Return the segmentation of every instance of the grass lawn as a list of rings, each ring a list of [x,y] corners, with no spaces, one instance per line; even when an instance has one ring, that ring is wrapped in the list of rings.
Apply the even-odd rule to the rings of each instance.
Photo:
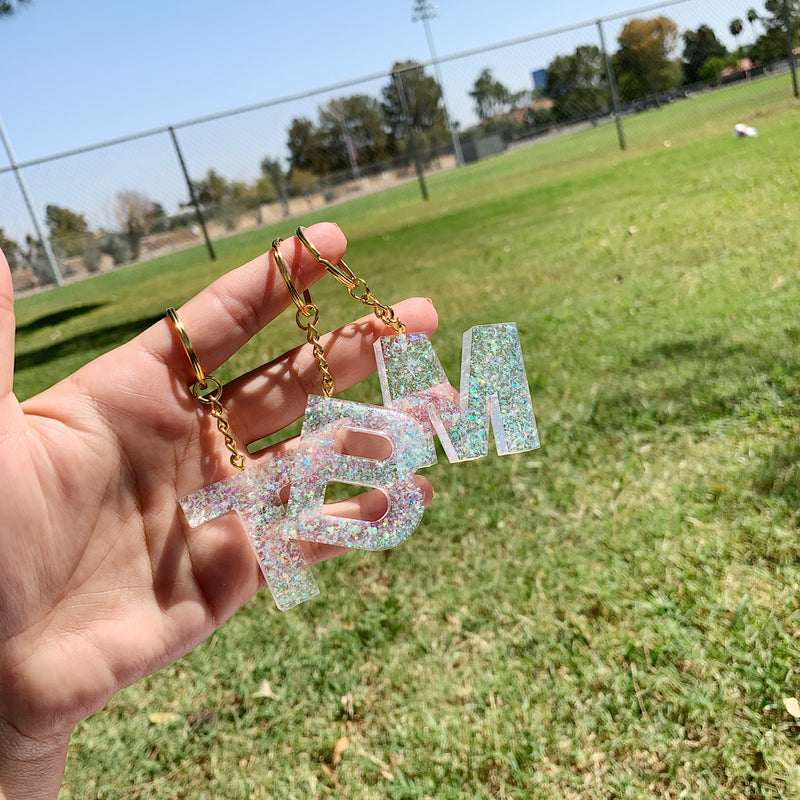
[[[61,798],[403,798],[780,798],[800,795],[800,721],[786,712],[783,700],[800,695],[800,410],[798,213],[800,114],[786,93],[787,76],[688,100],[626,121],[629,150],[618,151],[613,124],[533,145],[430,179],[431,201],[423,204],[413,184],[326,211],[349,236],[348,262],[383,299],[419,294],[434,298],[442,321],[433,343],[453,383],[459,379],[461,333],[476,323],[517,321],[542,440],[539,452],[429,469],[437,495],[413,539],[387,554],[354,554],[314,568],[323,595],[282,615],[265,591],[189,657],[123,692],[75,732]],[[219,262],[210,265],[197,249],[19,301],[17,391],[26,397],[142,328],[225,270],[267,248],[274,234],[290,235],[294,222],[218,242]],[[219,372],[228,378],[265,360],[302,337],[289,313]],[[361,313],[331,279],[313,294],[330,328]],[[354,400],[379,401],[376,379],[346,394]],[[734,122],[756,124],[758,139],[734,139]],[[169,712],[169,723],[153,723],[152,712]]]

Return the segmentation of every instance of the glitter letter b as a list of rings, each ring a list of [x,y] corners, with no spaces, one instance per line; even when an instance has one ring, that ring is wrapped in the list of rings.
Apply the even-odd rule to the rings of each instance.
[[[413,472],[422,465],[426,437],[420,425],[409,415],[379,407],[311,395],[308,400],[299,447],[296,453],[285,535],[292,538],[370,550],[381,550],[397,546],[410,535],[420,522],[424,509],[422,494],[413,479]],[[374,521],[337,517],[324,513],[325,488],[330,481],[376,488],[382,491],[388,500],[388,509],[381,519]],[[336,453],[337,432],[352,431],[377,435],[386,438],[392,446],[392,455],[382,460]]]

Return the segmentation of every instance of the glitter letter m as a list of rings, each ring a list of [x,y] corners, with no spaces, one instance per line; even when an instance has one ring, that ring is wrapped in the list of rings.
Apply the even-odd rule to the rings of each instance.
[[[426,334],[404,334],[384,337],[375,343],[376,360],[385,406],[411,414],[430,429],[431,423],[451,463],[475,459],[488,455],[488,429],[491,420],[498,455],[505,455],[539,448],[539,441],[517,328],[513,322],[472,327],[463,336],[460,402],[450,384]],[[431,434],[429,441],[427,466],[436,462],[436,458]]]

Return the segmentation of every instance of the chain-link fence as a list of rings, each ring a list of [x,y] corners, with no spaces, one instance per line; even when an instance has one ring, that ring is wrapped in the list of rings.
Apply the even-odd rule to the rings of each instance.
[[[676,140],[695,114],[690,99],[698,93],[716,93],[720,100],[703,108],[723,117],[736,107],[736,87],[760,81],[761,90],[751,100],[765,108],[798,94],[794,80],[793,23],[798,4],[768,0],[763,11],[713,0],[676,0],[423,62],[397,62],[386,72],[197,119],[18,164],[4,130],[0,127],[7,160],[0,160],[0,243],[10,260],[17,290],[60,282],[205,242],[212,258],[214,240],[234,232],[254,228],[406,181],[417,181],[421,195],[426,196],[426,174],[451,169],[498,153],[591,126],[601,126],[619,147],[634,148],[653,139]]]

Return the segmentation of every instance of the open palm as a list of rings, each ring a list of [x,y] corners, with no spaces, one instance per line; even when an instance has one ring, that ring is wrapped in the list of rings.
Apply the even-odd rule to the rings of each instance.
[[[102,706],[117,690],[177,659],[207,636],[264,585],[257,563],[237,521],[226,516],[198,529],[188,528],[177,499],[234,472],[212,420],[186,390],[193,374],[177,337],[166,319],[32,399],[19,403],[12,393],[14,338],[13,298],[8,267],[0,253],[0,716],[0,799],[55,797],[60,783],[69,735],[76,722]],[[216,281],[179,310],[204,369],[212,372],[291,302],[270,254],[265,254]],[[225,386],[224,398],[232,429],[241,446],[281,429],[303,414],[308,393],[318,391],[319,377],[308,347],[298,348]],[[372,342],[388,331],[378,319],[369,316],[322,340],[339,389],[357,383],[373,370]],[[292,238],[281,245],[295,282],[301,290],[320,277],[323,268]],[[395,306],[409,329],[432,333],[437,318],[430,302],[416,298]],[[345,239],[335,225],[321,224],[308,229],[308,237],[334,263],[344,254]],[[304,545],[311,562],[337,555],[339,548]],[[370,505],[369,493],[358,502]]]

